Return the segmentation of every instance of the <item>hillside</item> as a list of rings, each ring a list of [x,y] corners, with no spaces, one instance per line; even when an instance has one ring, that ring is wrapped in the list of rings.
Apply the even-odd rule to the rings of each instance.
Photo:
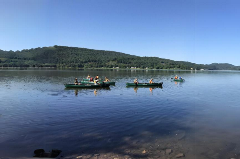
[[[21,51],[6,51],[0,50],[0,67],[60,67],[65,68],[69,67],[84,68],[111,68],[115,67],[124,68],[129,68],[133,67],[145,69],[145,68],[154,69],[179,69],[190,70],[191,68],[196,69],[211,69],[215,70],[222,69],[238,69],[240,68],[229,64],[216,64],[206,65],[191,63],[192,62],[176,61],[155,57],[141,57],[122,53],[118,52],[101,50],[96,50],[84,48],[71,47],[63,46],[56,46],[56,45],[52,47],[47,47],[31,49],[25,49]]]

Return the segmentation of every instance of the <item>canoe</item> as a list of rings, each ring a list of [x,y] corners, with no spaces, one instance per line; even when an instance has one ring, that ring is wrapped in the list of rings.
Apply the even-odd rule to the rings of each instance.
[[[64,84],[66,88],[97,88],[108,87],[111,85],[107,84],[96,84],[98,85],[90,84],[82,84],[78,85],[72,84]]]
[[[131,83],[126,83],[126,86],[157,86],[161,87],[163,83],[163,82],[159,83],[151,83],[153,84],[147,83],[137,83],[139,84]]]
[[[65,87],[65,90],[76,90],[80,91],[78,90],[90,89],[103,90],[110,90],[110,87],[99,87],[91,88],[93,87],[85,88],[79,87],[81,88],[75,87],[76,88],[72,87],[67,87],[69,88]]]
[[[186,80],[182,79],[174,79],[174,81],[178,82],[182,82]]]
[[[104,82],[105,84],[114,85],[115,85],[115,82],[108,81],[110,82]],[[101,83],[101,82],[100,81],[100,83]]]
[[[90,79],[82,79],[82,81],[90,81]]]
[[[86,81],[82,81],[79,83],[86,84],[94,84],[94,82]],[[105,84],[114,85],[115,85],[115,82],[104,82]],[[102,81],[99,81],[100,84],[102,84]]]

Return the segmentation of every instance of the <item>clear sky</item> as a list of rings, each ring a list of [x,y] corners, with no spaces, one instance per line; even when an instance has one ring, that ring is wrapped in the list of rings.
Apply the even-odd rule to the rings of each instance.
[[[180,61],[188,61],[200,64],[221,63],[229,63],[240,66],[240,0],[0,0],[0,49],[5,50],[18,50],[57,45],[116,51],[139,56],[153,56]]]

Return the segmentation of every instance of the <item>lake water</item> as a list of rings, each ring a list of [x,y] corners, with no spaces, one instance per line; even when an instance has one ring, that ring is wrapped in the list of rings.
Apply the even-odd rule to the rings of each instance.
[[[0,70],[0,158],[13,158],[32,157],[35,149],[43,148],[46,152],[56,148],[62,150],[62,158],[119,158],[173,158],[181,152],[188,159],[215,159],[240,158],[240,88],[239,84],[240,72],[228,71],[191,71],[125,70],[45,70]],[[116,81],[116,85],[106,89],[65,89],[63,83],[73,83],[75,78],[81,79],[89,75],[94,76],[99,75],[102,79],[106,76],[112,81]],[[126,88],[126,82],[132,82],[136,77],[142,82],[148,82],[151,77],[156,82],[163,82],[163,88]],[[171,78],[176,74],[185,78],[185,82],[173,82]],[[171,149],[171,154],[166,153],[166,149]]]

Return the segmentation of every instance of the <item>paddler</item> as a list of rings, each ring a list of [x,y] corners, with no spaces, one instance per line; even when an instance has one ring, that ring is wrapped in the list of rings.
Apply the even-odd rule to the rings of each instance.
[[[150,79],[149,83],[152,84],[153,82],[154,84],[153,79]]]
[[[134,81],[134,84],[138,84],[139,83],[137,77]]]
[[[94,85],[97,85],[98,84],[98,80],[96,79],[94,79]]]
[[[98,74],[95,78],[95,80],[99,79],[99,78]]]
[[[78,85],[78,81],[76,77],[75,80],[74,84],[77,85]]]
[[[103,82],[110,82],[110,80],[106,77],[105,76],[105,81]]]

